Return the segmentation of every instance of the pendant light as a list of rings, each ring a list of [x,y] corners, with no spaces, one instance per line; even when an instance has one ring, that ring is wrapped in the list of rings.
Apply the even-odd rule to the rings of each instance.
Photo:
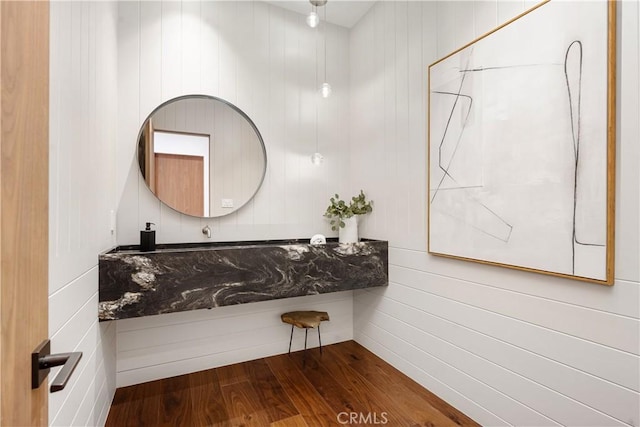
[[[316,114],[315,121],[315,129],[316,149],[314,153],[312,154],[311,159],[312,164],[319,166],[323,161],[323,157],[319,150],[318,124],[318,97],[314,96]],[[315,88],[318,84],[318,31],[316,28],[315,33],[315,67],[314,65],[315,73]]]
[[[327,80],[327,37],[326,12],[326,5],[324,11],[325,24],[324,29],[324,81],[320,89],[323,98],[327,98],[331,95],[332,89],[330,85]]]
[[[309,0],[312,6],[311,12],[307,15],[306,20],[307,25],[312,28],[316,28],[318,26],[320,19],[316,11],[318,6],[324,6],[328,0]],[[326,15],[325,18],[326,20]]]
[[[313,164],[317,166],[321,164],[323,162],[324,158],[321,153],[317,152],[316,152],[311,156],[311,160]]]
[[[321,94],[323,98],[328,98],[330,95],[332,91],[331,85],[328,83],[326,82],[322,84],[321,89]]]
[[[306,18],[306,22],[308,26],[312,28],[316,28],[319,23],[319,17],[315,11],[315,6],[312,6],[312,10],[308,15]]]

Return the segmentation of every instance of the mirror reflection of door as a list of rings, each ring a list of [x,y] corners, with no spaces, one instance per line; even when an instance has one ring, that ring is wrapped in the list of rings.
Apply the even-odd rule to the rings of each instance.
[[[186,214],[196,216],[209,216],[209,135],[191,134],[153,130],[153,180],[156,194],[158,198],[171,207]]]
[[[155,153],[155,186],[157,196],[167,204],[173,208],[189,215],[198,216],[204,216],[203,179],[204,157],[159,153]]]
[[[205,95],[187,95],[170,100],[157,107],[144,122],[139,135],[137,151],[138,165],[145,184],[158,199],[176,210],[193,216],[212,217],[220,217],[235,212],[250,201],[259,189],[264,179],[266,171],[266,150],[260,133],[249,117],[236,107],[221,99]],[[156,130],[166,133],[176,133],[209,137],[208,160],[205,154],[204,175],[208,174],[208,182],[204,183],[203,193],[208,190],[208,200],[205,195],[204,214],[195,216],[193,211],[185,212],[174,204],[170,205],[156,190],[155,154],[159,150],[154,150]],[[164,154],[197,155],[193,153],[168,151]]]

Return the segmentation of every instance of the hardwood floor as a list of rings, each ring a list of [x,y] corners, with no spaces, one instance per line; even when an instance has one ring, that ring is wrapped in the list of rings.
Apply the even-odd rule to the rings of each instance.
[[[415,426],[478,426],[475,422],[443,401],[355,342],[350,341],[323,347],[322,357],[317,348],[309,350],[303,367],[303,352],[275,356],[118,389],[106,422],[107,426],[264,426],[278,427],[360,425]]]

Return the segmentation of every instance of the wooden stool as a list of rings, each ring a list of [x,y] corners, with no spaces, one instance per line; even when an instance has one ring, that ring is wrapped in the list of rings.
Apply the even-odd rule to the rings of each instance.
[[[329,316],[327,312],[313,311],[295,311],[291,312],[288,312],[281,315],[281,320],[285,323],[292,324],[288,355],[290,354],[293,334],[294,327],[303,328],[305,329],[305,345],[304,350],[306,355],[308,329],[317,327],[318,333],[320,353],[322,354],[322,349],[320,331],[320,323],[323,321],[330,321]]]

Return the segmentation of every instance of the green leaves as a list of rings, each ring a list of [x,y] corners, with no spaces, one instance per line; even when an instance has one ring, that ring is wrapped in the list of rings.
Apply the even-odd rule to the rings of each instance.
[[[361,190],[359,195],[352,197],[348,206],[337,193],[332,197],[330,199],[330,203],[325,212],[324,216],[331,219],[330,223],[335,232],[338,228],[344,228],[345,224],[343,219],[353,217],[351,216],[372,213],[372,201],[367,201],[364,192]]]
[[[372,212],[372,207],[371,202],[367,202],[365,195],[361,189],[360,195],[352,197],[352,200],[350,205],[351,209],[354,214],[359,215],[366,214]]]

